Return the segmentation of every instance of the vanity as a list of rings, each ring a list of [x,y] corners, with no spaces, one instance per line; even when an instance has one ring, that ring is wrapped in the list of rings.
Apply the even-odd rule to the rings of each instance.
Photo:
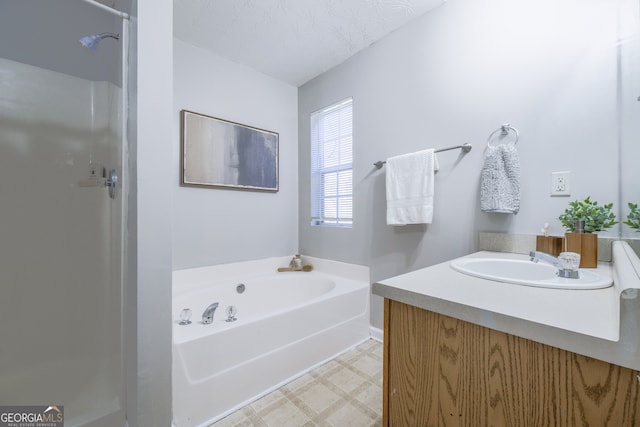
[[[373,285],[373,293],[384,298],[384,351],[383,426],[584,426],[639,426],[640,419],[640,297],[638,297],[640,262],[626,242],[615,242],[612,249],[613,263],[600,263],[595,272],[613,279],[613,286],[596,289],[558,289],[505,283],[464,274],[456,270],[447,262],[380,281]],[[521,261],[529,259],[527,255],[481,251],[462,258],[489,258]]]

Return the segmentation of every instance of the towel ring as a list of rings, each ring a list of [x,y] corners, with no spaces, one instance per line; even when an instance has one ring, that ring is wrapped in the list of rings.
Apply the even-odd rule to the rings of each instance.
[[[498,132],[500,132],[503,137],[509,135],[509,131],[513,131],[515,134],[515,141],[513,141],[513,145],[517,144],[519,140],[519,133],[517,129],[513,127],[508,123],[505,123],[499,128],[493,131],[489,136],[487,140],[487,147],[491,147],[491,140],[494,135]]]

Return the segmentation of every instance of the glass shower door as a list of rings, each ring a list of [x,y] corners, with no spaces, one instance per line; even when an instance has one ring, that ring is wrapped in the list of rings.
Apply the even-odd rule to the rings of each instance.
[[[123,165],[121,47],[119,40],[109,40],[93,52],[84,49],[77,40],[90,33],[121,32],[121,19],[77,1],[8,0],[0,5],[0,186],[0,405],[56,406],[64,410],[64,426],[123,426],[122,270],[123,196],[116,191],[114,199],[109,195],[110,171],[120,172]]]

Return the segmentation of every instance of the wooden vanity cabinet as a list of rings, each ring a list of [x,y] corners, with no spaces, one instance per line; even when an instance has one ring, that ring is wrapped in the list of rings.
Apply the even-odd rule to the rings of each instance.
[[[611,427],[640,426],[640,381],[639,372],[425,310],[385,298],[384,342],[383,426],[399,427],[454,426],[474,427],[491,426],[535,427],[548,426],[574,426]]]

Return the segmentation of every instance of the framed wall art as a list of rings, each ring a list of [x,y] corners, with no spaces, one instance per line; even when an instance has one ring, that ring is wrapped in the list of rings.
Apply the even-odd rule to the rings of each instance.
[[[278,192],[279,133],[265,130],[189,111],[181,110],[181,185],[203,187],[275,192]]]

